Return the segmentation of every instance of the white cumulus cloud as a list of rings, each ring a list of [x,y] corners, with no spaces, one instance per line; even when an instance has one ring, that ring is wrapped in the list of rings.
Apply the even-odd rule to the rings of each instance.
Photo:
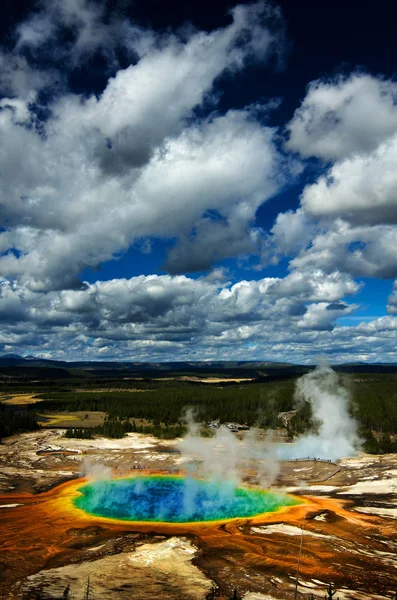
[[[349,77],[315,81],[310,84],[305,98],[287,127],[289,138],[286,144],[288,149],[298,152],[305,157],[315,156],[328,161],[338,161],[358,153],[367,153],[376,149],[378,145],[397,132],[397,83],[364,74],[354,74]]]
[[[229,242],[229,256],[255,250],[256,236],[253,225],[257,208],[284,184],[284,161],[275,144],[275,130],[263,124],[257,107],[229,110],[225,115],[210,111],[216,107],[215,83],[222,74],[243,69],[247,60],[262,61],[278,48],[279,39],[265,23],[276,15],[263,1],[233,8],[231,25],[211,32],[189,30],[182,35],[137,29],[132,39],[136,46],[135,61],[125,69],[116,70],[101,93],[87,97],[62,91],[50,102],[43,117],[34,98],[16,97],[18,87],[13,83],[13,96],[2,98],[0,108],[0,170],[3,175],[0,197],[5,231],[1,233],[0,270],[4,276],[22,281],[36,291],[80,287],[79,274],[87,266],[95,266],[126,250],[137,240],[154,237],[182,240],[169,257],[169,268],[174,272],[208,267],[225,255],[214,219],[221,219],[222,237]],[[60,27],[76,28],[75,47],[82,43],[88,52],[90,32],[100,22],[104,28],[115,25],[103,23],[104,5],[77,0],[64,2],[44,3],[41,11],[31,16],[18,30],[18,43],[12,57],[4,58],[3,71],[8,74],[13,61],[26,46],[39,47],[55,36]],[[190,263],[180,257],[185,247],[192,247]],[[194,112],[199,108],[203,112],[199,118]],[[199,258],[204,247],[208,255]],[[103,37],[100,28],[97,40]]]

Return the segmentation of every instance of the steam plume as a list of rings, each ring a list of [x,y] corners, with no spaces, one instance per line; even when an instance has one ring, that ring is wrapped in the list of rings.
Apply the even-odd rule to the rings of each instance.
[[[185,419],[188,425],[188,432],[184,439],[179,442],[178,447],[182,455],[182,459],[186,464],[187,475],[203,477],[207,479],[227,481],[236,486],[249,474],[251,479],[264,487],[270,486],[278,475],[278,461],[275,456],[275,448],[270,442],[260,438],[258,430],[245,431],[242,439],[237,438],[224,424],[215,430],[215,434],[210,438],[202,438],[199,433],[199,427],[194,421],[190,411]]]
[[[107,466],[100,463],[94,463],[88,459],[83,462],[80,469],[80,475],[89,479],[90,480],[110,480],[113,474],[111,468]]]
[[[351,418],[348,411],[349,397],[348,390],[341,385],[337,374],[329,367],[321,366],[297,380],[295,395],[298,401],[306,400],[311,404],[313,416],[318,425],[318,433],[305,435],[292,444],[286,444],[279,447],[278,456],[282,459],[310,457],[335,460],[344,457],[356,455],[360,442],[357,433],[356,422]]]

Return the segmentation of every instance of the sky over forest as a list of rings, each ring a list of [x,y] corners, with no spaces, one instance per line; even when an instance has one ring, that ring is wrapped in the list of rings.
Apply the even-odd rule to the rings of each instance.
[[[397,13],[394,2],[287,0],[276,2],[135,1],[39,0],[5,2],[0,51],[0,353],[68,360],[178,361],[183,360],[251,360],[311,363],[325,357],[331,362],[397,362],[397,101],[395,24]]]

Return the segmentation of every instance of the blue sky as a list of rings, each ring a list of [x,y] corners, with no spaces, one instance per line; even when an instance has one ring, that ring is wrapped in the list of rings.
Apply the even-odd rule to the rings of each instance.
[[[332,362],[394,362],[397,321],[397,172],[397,108],[395,7],[387,0],[374,3],[311,2],[197,2],[91,2],[87,0],[44,0],[38,3],[17,1],[5,13],[0,51],[1,212],[0,253],[0,352],[69,360],[267,360],[309,363],[327,355]]]

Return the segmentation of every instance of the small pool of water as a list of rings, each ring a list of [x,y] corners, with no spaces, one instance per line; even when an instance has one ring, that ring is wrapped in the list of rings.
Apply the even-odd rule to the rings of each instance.
[[[225,520],[241,517],[250,517],[263,513],[276,511],[283,507],[298,504],[299,500],[294,497],[264,490],[241,487],[236,487],[229,482],[209,481],[178,477],[164,476],[145,476],[117,480],[99,481],[85,485],[79,488],[80,495],[73,501],[76,507],[90,514],[102,517],[131,521],[145,521],[179,523],[221,520]]]

